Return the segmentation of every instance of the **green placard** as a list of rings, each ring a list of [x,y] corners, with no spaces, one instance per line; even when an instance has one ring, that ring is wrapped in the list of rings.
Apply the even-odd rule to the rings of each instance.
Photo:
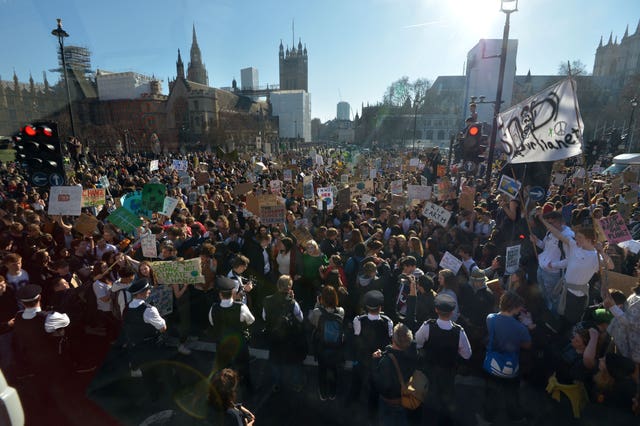
[[[126,233],[134,233],[136,228],[142,224],[140,218],[130,211],[123,207],[120,207],[111,213],[107,218],[108,221],[119,228]]]

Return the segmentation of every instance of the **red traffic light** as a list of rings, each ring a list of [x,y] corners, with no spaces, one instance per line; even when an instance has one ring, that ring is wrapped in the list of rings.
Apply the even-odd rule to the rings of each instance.
[[[49,137],[53,136],[53,132],[51,128],[44,126],[40,128],[42,132],[45,136]]]
[[[480,127],[476,125],[472,125],[468,130],[468,134],[471,136],[475,136],[479,135],[480,131]]]
[[[26,135],[31,137],[35,136],[37,132],[35,127],[31,125],[26,125],[23,130]]]

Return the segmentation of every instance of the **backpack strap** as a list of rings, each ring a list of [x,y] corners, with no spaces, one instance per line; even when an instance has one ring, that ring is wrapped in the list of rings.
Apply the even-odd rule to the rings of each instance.
[[[389,352],[388,355],[389,357],[392,361],[395,367],[396,372],[401,386],[401,393],[402,395],[402,391],[405,387],[405,383],[403,378],[401,372],[398,362],[396,358],[393,354]]]

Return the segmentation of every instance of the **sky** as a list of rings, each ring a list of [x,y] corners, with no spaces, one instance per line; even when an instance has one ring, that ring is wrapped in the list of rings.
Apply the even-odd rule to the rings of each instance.
[[[63,27],[70,35],[64,43],[88,47],[92,53],[92,67],[115,72],[132,71],[161,78],[164,93],[168,92],[167,80],[175,78],[177,50],[181,50],[186,69],[194,24],[211,87],[229,87],[234,77],[240,84],[240,69],[250,67],[258,68],[260,85],[279,83],[278,50],[280,39],[287,47],[292,45],[292,21],[296,46],[300,38],[308,50],[309,76],[312,116],[325,121],[335,118],[337,102],[347,101],[351,106],[353,116],[364,106],[381,101],[386,88],[401,77],[435,79],[439,76],[462,75],[467,52],[481,39],[502,38],[505,16],[500,10],[500,0],[117,0],[0,0],[0,79],[11,80],[15,71],[20,81],[28,81],[30,72],[36,82],[43,82],[42,72],[46,70],[49,83],[57,82],[58,74],[47,71],[57,67],[57,39],[50,33],[56,26],[56,18],[63,18]],[[607,43],[610,32],[620,40],[627,26],[631,35],[635,32],[640,18],[640,0],[519,0],[518,11],[511,14],[510,39],[518,39],[517,74],[556,75],[561,62],[580,60],[592,72],[595,51],[602,36]]]

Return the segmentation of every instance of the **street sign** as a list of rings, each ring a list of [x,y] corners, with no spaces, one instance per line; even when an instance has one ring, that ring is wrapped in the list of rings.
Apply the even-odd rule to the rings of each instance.
[[[42,187],[46,186],[48,183],[48,177],[46,173],[42,172],[35,172],[32,177],[32,183],[37,186]]]
[[[60,174],[56,173],[52,173],[49,177],[49,181],[52,186],[60,186],[64,185],[64,179]]]
[[[532,187],[529,191],[529,198],[533,201],[540,201],[544,199],[545,197],[545,192],[543,188],[538,186],[534,186],[536,187]]]

